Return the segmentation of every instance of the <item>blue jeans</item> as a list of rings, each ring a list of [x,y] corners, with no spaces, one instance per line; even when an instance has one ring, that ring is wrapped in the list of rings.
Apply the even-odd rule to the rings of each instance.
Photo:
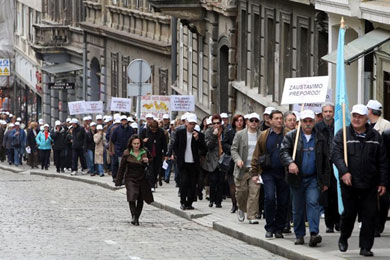
[[[303,177],[301,184],[299,188],[291,187],[293,213],[294,231],[297,238],[304,237],[306,233],[305,224],[304,211],[306,205],[306,213],[309,224],[310,233],[319,234],[320,209],[319,202],[319,197],[320,193],[317,182],[317,176],[315,175],[310,177]]]
[[[112,175],[113,180],[114,179],[116,178],[119,167],[119,163],[120,163],[122,157],[117,156],[119,155],[114,154],[111,158]]]
[[[168,167],[165,171],[165,180],[168,181],[170,180],[170,176],[172,168],[173,167],[175,175],[175,177],[174,179],[177,184],[178,182],[177,177],[178,179],[178,173],[177,164],[175,160],[167,160]]]
[[[287,183],[283,177],[276,177],[271,173],[269,174],[264,174],[262,175],[264,191],[264,213],[266,221],[265,230],[269,232],[282,232],[283,228],[285,227],[288,209],[289,201],[289,187]]]
[[[94,151],[90,150],[86,150],[88,151],[84,154],[86,154],[85,158],[86,157],[87,166],[89,170],[90,174],[95,173],[94,164]]]
[[[22,149],[23,148],[18,147],[20,148],[15,148],[13,149],[14,153],[14,162],[15,166],[19,166],[21,164],[22,154],[23,156]]]
[[[104,175],[104,173],[103,164],[96,164],[97,168],[97,173],[100,175]]]

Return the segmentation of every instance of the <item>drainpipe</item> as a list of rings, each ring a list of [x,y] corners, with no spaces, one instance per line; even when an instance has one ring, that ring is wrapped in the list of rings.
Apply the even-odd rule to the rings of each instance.
[[[85,31],[83,31],[83,84],[82,89],[83,87],[83,92],[82,96],[83,100],[86,100],[86,91],[87,73],[87,36]]]
[[[172,85],[175,84],[177,77],[177,18],[172,17],[171,22],[171,67],[171,83]]]

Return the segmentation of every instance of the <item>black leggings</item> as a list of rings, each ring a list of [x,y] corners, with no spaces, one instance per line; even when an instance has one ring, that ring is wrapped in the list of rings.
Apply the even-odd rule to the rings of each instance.
[[[51,150],[39,150],[41,166],[43,170],[43,168],[48,168],[50,164],[50,154]]]

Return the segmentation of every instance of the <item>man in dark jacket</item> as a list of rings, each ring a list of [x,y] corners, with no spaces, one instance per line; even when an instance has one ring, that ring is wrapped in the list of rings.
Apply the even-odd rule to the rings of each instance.
[[[82,168],[81,174],[85,174],[85,170],[87,169],[86,161],[84,156],[85,132],[84,128],[80,126],[78,120],[74,118],[73,120],[72,118],[72,140],[71,138],[72,146],[72,170],[71,175],[76,175],[77,171],[78,161],[79,158]]]
[[[323,240],[319,233],[320,209],[319,202],[320,190],[323,192],[327,190],[329,186],[330,167],[328,146],[324,137],[321,133],[315,131],[314,127],[315,121],[315,115],[313,111],[309,110],[304,110],[301,114],[301,132],[299,136],[295,160],[292,157],[297,130],[290,131],[284,138],[280,150],[280,157],[283,164],[288,170],[288,180],[292,197],[293,213],[294,230],[296,237],[295,244],[298,245],[304,244],[305,228],[305,206],[306,209],[310,232],[310,239],[309,246],[314,247]]]
[[[113,168],[112,175],[113,181],[115,182],[118,169],[119,165],[123,152],[127,147],[129,138],[134,134],[134,131],[132,127],[128,126],[127,117],[125,116],[121,116],[120,126],[116,127],[112,132],[110,140],[114,146],[114,153],[112,157],[113,159],[111,163],[113,164]]]
[[[175,135],[175,141],[173,144],[173,151],[177,159],[177,164],[180,174],[180,208],[183,210],[191,210],[195,208],[192,205],[196,195],[196,187],[198,176],[200,161],[200,151],[205,150],[205,145],[203,137],[194,129],[197,122],[196,114],[191,114],[186,116],[186,127],[184,128],[177,129]]]
[[[85,145],[87,157],[86,159],[87,163],[88,171],[89,172],[91,176],[95,176],[95,168],[94,159],[95,147],[95,143],[93,137],[96,132],[96,124],[97,123],[93,122],[91,124],[90,122],[90,127],[86,133],[86,143]]]
[[[7,125],[6,121],[2,120],[0,120],[0,161],[3,162],[5,161],[6,157],[6,150],[4,146],[2,145],[4,136],[5,134],[6,127]]]
[[[159,185],[162,185],[163,172],[162,171],[162,163],[164,158],[167,151],[167,142],[164,130],[158,127],[158,123],[155,119],[147,126],[144,131],[142,131],[140,136],[143,141],[145,146],[150,152],[152,157],[152,161],[150,163],[150,167],[151,165],[149,180],[152,188],[152,192],[157,187],[156,182],[157,184],[157,178],[158,176]]]
[[[52,131],[50,135],[52,137],[53,141],[54,161],[54,165],[55,163],[57,173],[62,173],[66,172],[64,171],[66,160],[66,147],[65,143],[67,134],[65,130],[61,125],[61,124],[60,120],[55,122],[55,127]]]
[[[337,232],[340,230],[340,216],[338,210],[337,187],[337,182],[333,171],[333,167],[330,168],[331,173],[330,176],[330,185],[327,191],[323,192],[321,195],[322,206],[324,206],[325,215],[326,233],[333,233],[335,228]],[[331,145],[333,141],[334,135],[334,105],[331,103],[325,103],[321,106],[322,110],[322,116],[323,120],[315,124],[316,131],[322,133],[327,141],[328,148],[330,152]]]
[[[353,230],[356,217],[358,213],[362,223],[359,239],[360,255],[367,256],[373,256],[371,249],[374,243],[375,219],[377,212],[378,195],[381,196],[385,194],[388,183],[388,167],[386,159],[386,150],[380,134],[369,126],[367,117],[368,111],[366,106],[359,104],[352,107],[352,112],[351,125],[346,129],[347,157],[347,162],[344,161],[343,136],[342,128],[338,131],[333,141],[332,160],[338,169],[341,185],[341,191],[344,207],[344,211],[341,217],[341,231],[340,238],[338,243],[340,251],[345,252],[348,247],[347,241]]]

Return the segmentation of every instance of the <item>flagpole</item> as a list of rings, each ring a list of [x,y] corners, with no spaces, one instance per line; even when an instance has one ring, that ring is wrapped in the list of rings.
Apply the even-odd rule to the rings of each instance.
[[[343,121],[343,139],[344,155],[344,160],[347,167],[348,167],[348,163],[347,150],[347,141],[346,130],[346,126],[345,109],[346,111],[345,103],[342,104]]]
[[[301,120],[299,120],[298,124],[297,133],[295,139],[294,147],[292,157],[292,158],[295,162],[297,147],[299,139],[300,132],[301,126]],[[300,113],[302,113],[304,109],[304,104],[305,106],[304,102],[301,106],[301,110]]]

